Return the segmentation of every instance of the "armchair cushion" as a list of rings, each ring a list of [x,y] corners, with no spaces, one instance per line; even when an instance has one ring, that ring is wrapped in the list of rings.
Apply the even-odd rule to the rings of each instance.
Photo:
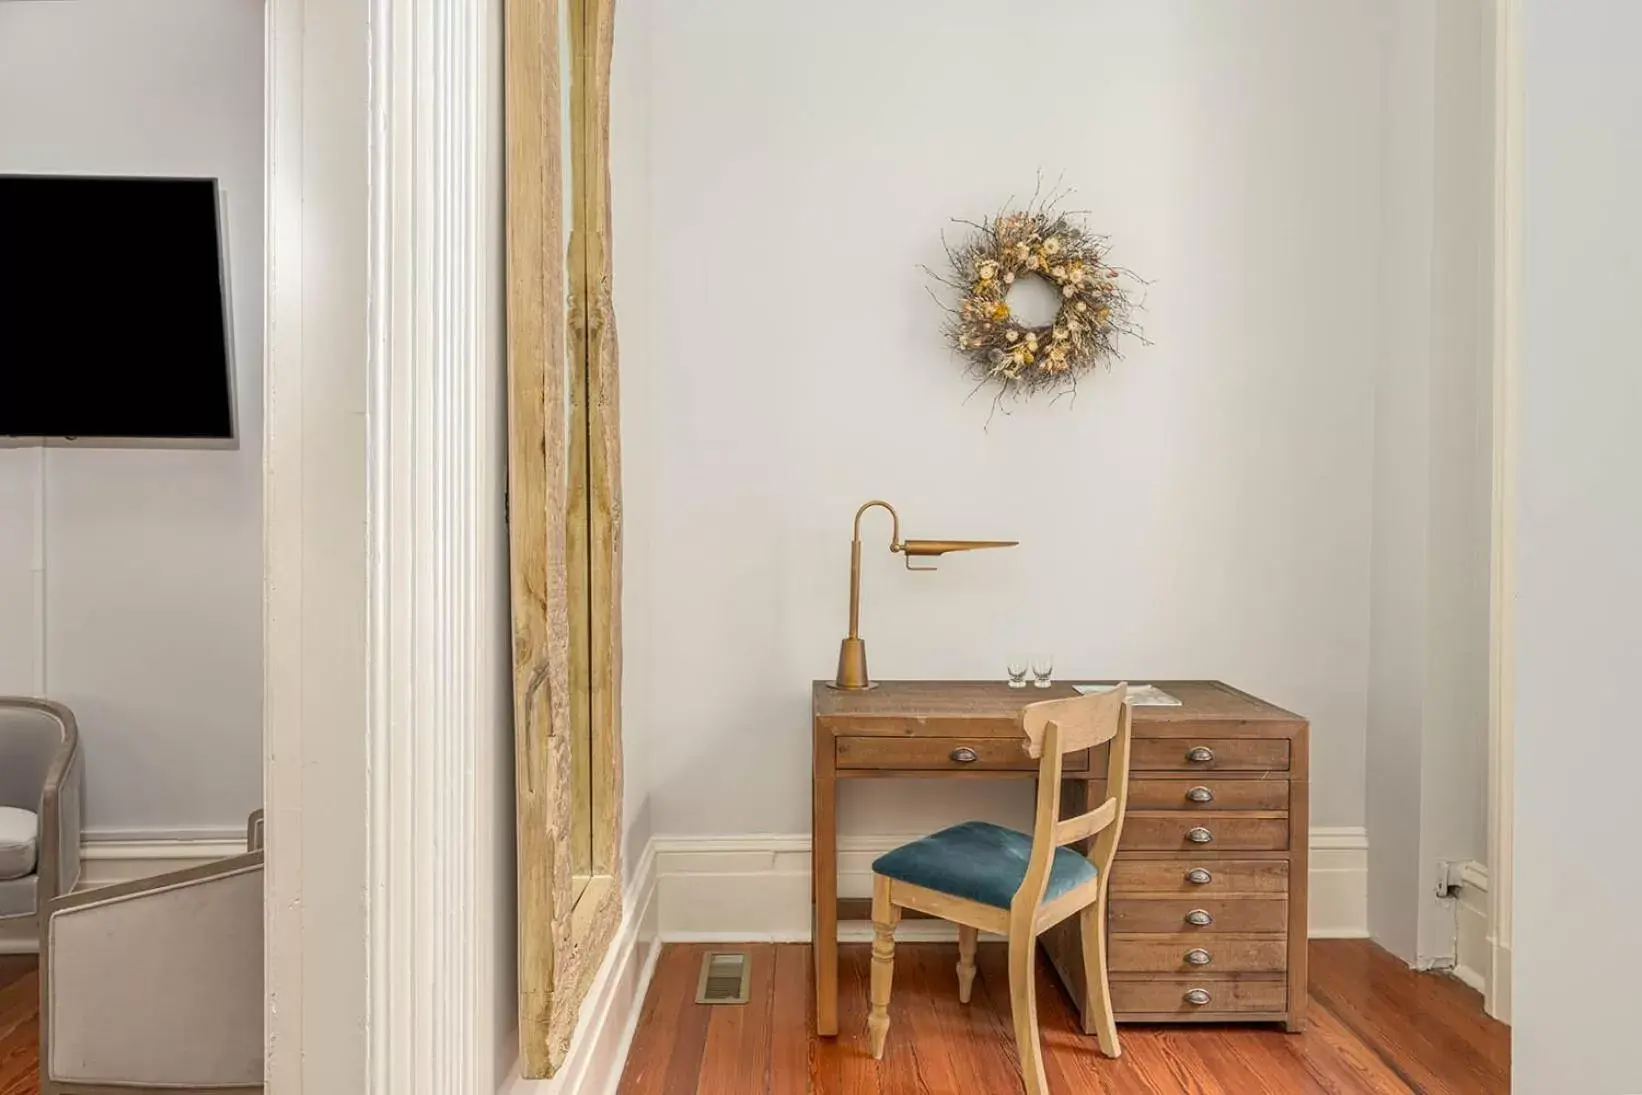
[[[0,805],[0,881],[24,878],[35,873],[38,857],[39,819],[35,811]]]

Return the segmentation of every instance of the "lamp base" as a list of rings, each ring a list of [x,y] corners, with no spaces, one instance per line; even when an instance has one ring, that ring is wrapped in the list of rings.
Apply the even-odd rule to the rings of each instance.
[[[867,669],[864,641],[857,637],[847,637],[841,642],[837,673],[832,687],[845,690],[861,690],[871,687]]]

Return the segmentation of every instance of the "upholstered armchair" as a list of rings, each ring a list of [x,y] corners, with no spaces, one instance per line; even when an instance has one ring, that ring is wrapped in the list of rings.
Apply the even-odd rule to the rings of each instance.
[[[49,900],[72,891],[79,880],[83,789],[83,767],[74,715],[63,705],[36,699],[0,697],[0,919],[34,919]]]
[[[263,1091],[263,888],[262,811],[256,812],[247,827],[248,852],[199,867],[57,897],[46,906],[40,960],[40,1095],[86,1095],[189,1092],[193,1095]]]

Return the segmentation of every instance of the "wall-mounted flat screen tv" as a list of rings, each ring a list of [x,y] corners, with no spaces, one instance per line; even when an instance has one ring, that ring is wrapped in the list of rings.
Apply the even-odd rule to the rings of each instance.
[[[210,179],[136,178],[0,175],[0,436],[22,438],[153,439],[233,439],[235,423],[225,268],[217,183]]]

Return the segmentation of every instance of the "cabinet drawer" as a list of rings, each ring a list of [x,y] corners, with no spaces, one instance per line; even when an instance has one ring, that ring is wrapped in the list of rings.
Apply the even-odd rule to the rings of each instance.
[[[1288,849],[1289,820],[1285,818],[1269,818],[1223,813],[1216,814],[1179,812],[1170,814],[1130,812],[1125,820],[1120,840],[1120,849],[1128,851],[1275,851]]]
[[[1261,779],[1156,779],[1130,778],[1128,806],[1130,810],[1178,810],[1189,811],[1244,810],[1285,811],[1289,804],[1289,783],[1283,778]],[[1089,801],[1097,803],[1105,799],[1105,781],[1093,782]]]
[[[1203,1015],[1231,1012],[1284,1012],[1287,1006],[1287,984],[1280,980],[1227,980],[1204,977],[1137,980],[1133,981],[1111,980],[1110,987],[1113,1008],[1117,1013]]]
[[[1290,762],[1290,742],[1286,739],[1253,739],[1137,738],[1133,740],[1131,752],[1131,771],[1288,771]]]
[[[1114,933],[1108,943],[1110,968],[1113,972],[1158,973],[1277,973],[1286,970],[1286,942],[1283,937],[1253,938],[1231,935],[1161,935]]]
[[[836,743],[836,766],[840,769],[929,770],[959,771],[968,770],[1005,770],[1038,771],[1039,761],[1026,755],[1023,738],[839,737]],[[1071,773],[1088,771],[1088,750],[1065,755],[1062,770]]]
[[[1125,933],[1172,933],[1206,935],[1229,932],[1280,933],[1287,928],[1287,900],[1281,897],[1263,898],[1225,898],[1204,897],[1200,899],[1169,897],[1154,898],[1114,896],[1109,903],[1109,925],[1111,931]]]
[[[1197,861],[1119,858],[1113,865],[1110,889],[1114,899],[1123,894],[1214,896],[1228,894],[1287,894],[1289,886],[1289,864],[1287,860],[1222,860],[1209,855]],[[1129,832],[1126,827],[1121,847],[1127,841]]]

